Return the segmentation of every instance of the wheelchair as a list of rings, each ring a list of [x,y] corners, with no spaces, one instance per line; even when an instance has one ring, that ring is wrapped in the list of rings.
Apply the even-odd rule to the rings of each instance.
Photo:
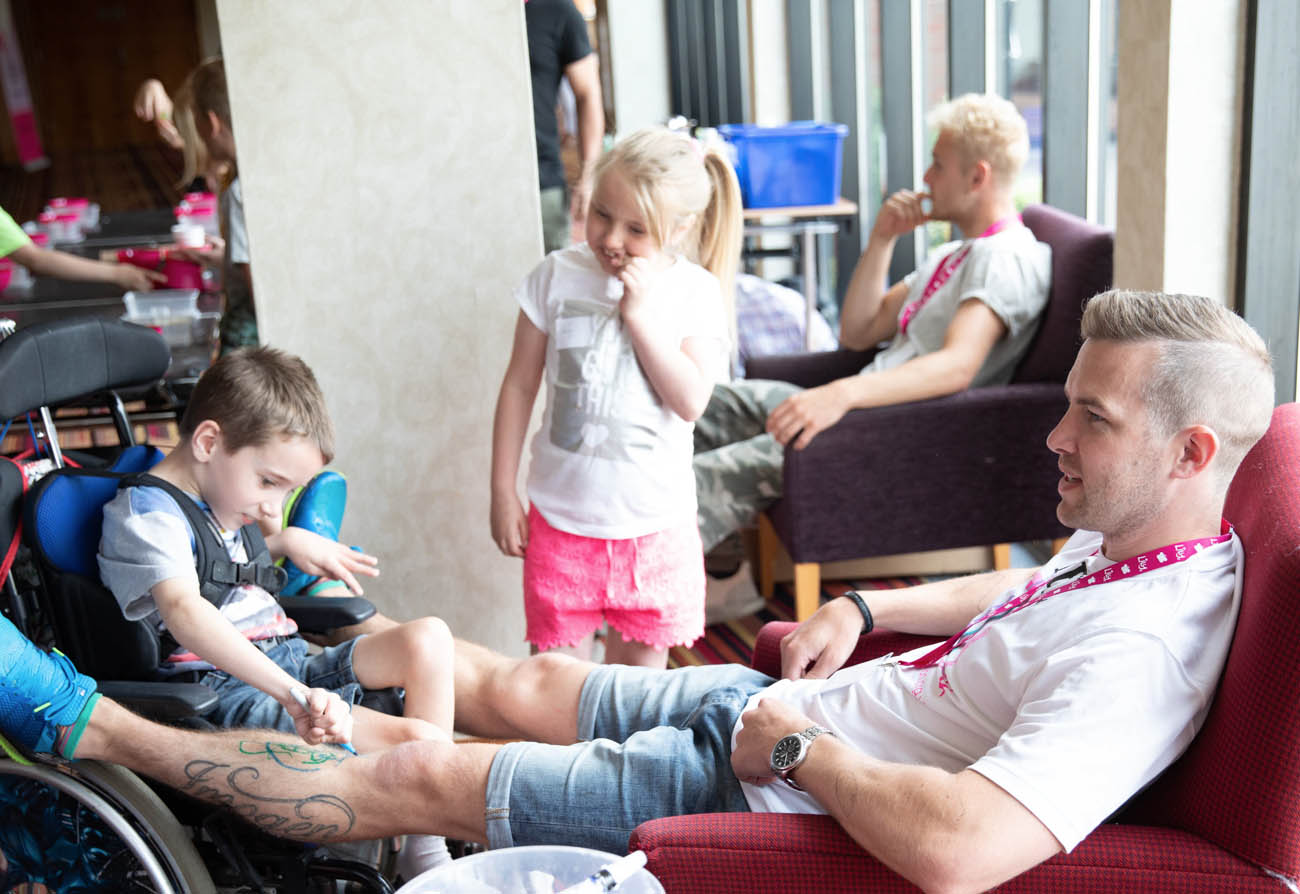
[[[171,354],[162,336],[149,328],[97,318],[78,318],[24,328],[0,342],[0,420],[26,418],[37,441],[31,414],[39,415],[44,433],[43,458],[25,464],[0,459],[0,569],[4,576],[4,612],[22,632],[42,647],[57,646],[113,700],[160,722],[203,727],[202,715],[216,703],[216,695],[201,684],[150,681],[160,657],[157,634],[143,622],[128,622],[99,580],[95,557],[101,528],[100,507],[115,494],[120,477],[149,468],[163,456],[156,447],[137,444],[119,391],[155,386],[167,370]],[[393,891],[382,870],[392,868],[386,842],[323,847],[276,839],[221,810],[147,782],[121,766],[86,760],[70,762],[28,756],[0,737],[0,890],[171,892],[234,892]],[[107,411],[118,434],[118,448],[63,454],[51,410],[73,404]],[[282,597],[283,606],[305,632],[323,631],[360,622],[375,612],[365,599]],[[379,708],[392,710],[394,693],[375,693]]]

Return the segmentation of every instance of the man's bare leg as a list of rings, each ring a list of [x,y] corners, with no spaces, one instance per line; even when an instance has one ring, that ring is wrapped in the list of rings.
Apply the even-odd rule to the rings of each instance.
[[[406,833],[436,834],[486,843],[485,806],[487,773],[499,746],[486,744],[455,745],[428,741],[411,742],[373,755],[355,757],[333,746],[314,747],[291,735],[265,730],[236,730],[211,733],[181,730],[152,723],[104,697],[95,706],[76,750],[76,758],[92,758],[118,763],[205,802],[222,805],[249,822],[277,836],[320,842],[370,839]]]
[[[559,653],[549,652],[522,659],[509,658],[472,643],[457,639],[455,649],[455,683],[456,729],[467,734],[488,738],[523,739],[554,744],[570,744],[577,740],[578,704],[583,684],[595,665]]]

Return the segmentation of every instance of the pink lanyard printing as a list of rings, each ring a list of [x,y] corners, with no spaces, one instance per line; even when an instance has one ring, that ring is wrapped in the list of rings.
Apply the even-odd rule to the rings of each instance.
[[[1096,573],[1086,575],[1086,567],[1083,562],[1050,579],[1041,579],[1037,571],[1026,585],[1024,592],[984,611],[964,629],[917,659],[898,662],[902,665],[918,668],[927,668],[935,665],[949,653],[965,644],[984,629],[987,624],[1020,611],[1063,592],[1082,590],[1091,586],[1134,577],[1154,569],[1180,563],[1187,560],[1207,547],[1227,541],[1232,535],[1232,527],[1225,519],[1221,524],[1221,534],[1215,537],[1179,542],[1152,550],[1109,566]],[[1074,580],[1061,586],[1048,589],[1052,582],[1067,574],[1077,574]],[[1099,548],[1087,558],[1099,554]]]
[[[936,267],[919,298],[904,308],[899,319],[899,332],[905,333],[911,320],[928,302],[936,291],[946,283],[960,266],[970,252],[975,240],[971,239],[944,257]],[[1020,214],[999,219],[975,239],[984,238],[997,234],[1015,222],[1022,222]]]

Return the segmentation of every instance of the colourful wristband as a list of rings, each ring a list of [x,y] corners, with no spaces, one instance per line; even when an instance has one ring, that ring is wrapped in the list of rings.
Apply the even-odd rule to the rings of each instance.
[[[861,614],[863,619],[863,627],[861,632],[861,636],[870,633],[874,627],[874,621],[871,612],[860,594],[856,591],[850,590],[844,595],[853,601]]]

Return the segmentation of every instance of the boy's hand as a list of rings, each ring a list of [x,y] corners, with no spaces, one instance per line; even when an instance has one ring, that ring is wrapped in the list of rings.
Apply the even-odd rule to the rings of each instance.
[[[333,691],[317,688],[310,689],[294,688],[288,701],[281,702],[293,718],[298,735],[311,745],[328,744],[342,744],[350,742],[352,736],[353,720],[349,706]]]
[[[342,581],[350,591],[359,596],[365,594],[356,577],[358,574],[374,577],[379,575],[378,557],[355,551],[345,544],[341,544],[308,530],[290,526],[274,536],[279,553],[291,560],[299,569],[311,575]]]
[[[527,516],[517,495],[513,492],[498,498],[494,493],[491,508],[491,531],[493,540],[504,555],[523,558],[527,547],[529,533]]]

